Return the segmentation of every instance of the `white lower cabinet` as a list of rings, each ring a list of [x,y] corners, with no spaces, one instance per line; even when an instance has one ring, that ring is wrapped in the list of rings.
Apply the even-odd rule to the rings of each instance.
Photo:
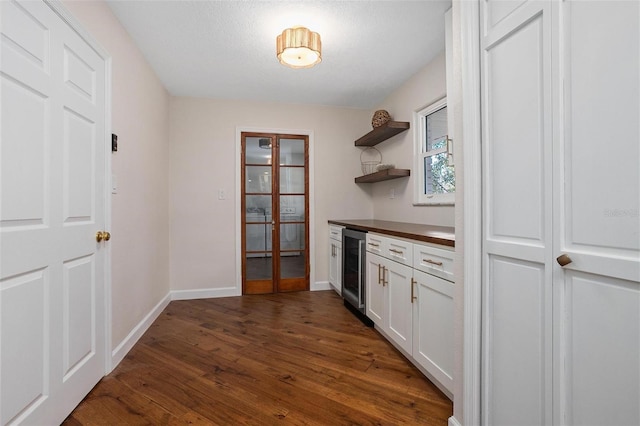
[[[385,260],[384,265],[386,300],[387,326],[385,330],[388,336],[398,345],[404,350],[411,354],[413,334],[412,331],[413,326],[411,292],[411,286],[413,274],[413,269],[408,266],[400,264],[390,260]]]
[[[366,238],[376,242],[375,251],[383,254],[389,251],[389,258],[367,250],[366,293],[366,314],[374,323],[379,331],[407,355],[412,362],[449,395],[452,391],[453,347],[453,283],[439,277],[451,274],[453,253],[450,249],[444,249],[374,234]],[[402,259],[412,259],[412,253],[419,253],[418,263],[404,264]],[[439,276],[433,275],[433,267]],[[401,249],[403,254],[399,255]]]
[[[383,333],[409,354],[412,350],[412,337],[411,281],[413,274],[413,269],[395,262],[373,253],[367,253],[366,314]]]
[[[382,269],[384,260],[381,256],[367,251],[366,256],[366,299],[365,303],[366,309],[366,316],[372,320],[376,326],[384,329],[386,317],[385,310],[385,288],[382,283]]]
[[[333,289],[339,294],[341,294],[342,280],[342,231],[343,227],[340,226],[330,225],[329,230],[329,282]]]
[[[413,304],[413,343],[412,354],[415,361],[425,369],[448,390],[452,390],[453,381],[452,377],[453,363],[453,283],[414,269],[414,294],[416,298]]]

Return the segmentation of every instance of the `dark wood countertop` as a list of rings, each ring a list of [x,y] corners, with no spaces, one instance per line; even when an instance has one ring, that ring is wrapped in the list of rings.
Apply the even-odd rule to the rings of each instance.
[[[330,224],[340,225],[352,229],[370,232],[375,232],[392,236],[410,239],[447,246],[455,247],[455,228],[451,227],[434,226],[418,224],[367,219],[355,220],[328,220]]]

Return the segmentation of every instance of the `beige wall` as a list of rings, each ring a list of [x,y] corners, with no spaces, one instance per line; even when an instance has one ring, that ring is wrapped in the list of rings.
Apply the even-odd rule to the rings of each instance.
[[[132,330],[169,292],[169,216],[168,171],[169,95],[132,40],[104,2],[87,2],[65,1],[64,5],[80,23],[112,57],[112,131],[118,135],[119,151],[112,155],[112,173],[117,176],[118,192],[112,196],[111,254],[112,260],[112,349],[118,346]]]
[[[413,121],[413,113],[446,96],[446,75],[445,58],[444,51],[429,64],[413,76],[375,109],[386,109],[395,121],[408,121],[412,124],[410,129],[376,146],[382,154],[383,162],[395,164],[397,168],[413,169],[413,152],[415,127]],[[415,174],[412,169],[412,174],[408,179],[404,178],[377,183],[372,185],[374,212],[375,219],[446,226],[454,226],[454,206],[413,206],[413,197]],[[393,188],[396,198],[390,199],[390,192]]]
[[[315,238],[315,282],[323,282],[328,280],[328,219],[371,218],[373,213],[369,186],[357,186],[352,179],[360,174],[359,150],[354,147],[353,141],[370,129],[370,111],[344,108],[176,97],[172,98],[170,111],[171,203],[171,290],[211,290],[208,294],[216,294],[215,289],[227,289],[237,285],[236,246],[240,239],[236,232],[236,223],[241,218],[236,206],[240,188],[236,187],[237,160],[236,155],[236,127],[241,126],[264,129],[295,130],[314,131],[313,161],[315,186],[313,192],[315,228],[311,230]],[[228,196],[225,200],[218,200],[218,189],[223,189]]]

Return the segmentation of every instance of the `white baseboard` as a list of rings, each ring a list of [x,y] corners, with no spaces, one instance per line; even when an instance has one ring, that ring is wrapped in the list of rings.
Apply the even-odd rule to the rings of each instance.
[[[310,291],[332,290],[333,288],[328,281],[320,281],[322,282],[317,282],[313,283],[310,287]]]
[[[241,290],[234,286],[235,287],[215,288],[192,290],[174,290],[170,292],[171,296],[171,300],[188,300],[208,298],[216,298],[237,296],[241,296]]]
[[[137,324],[116,348],[112,350],[111,357],[111,371],[113,371],[135,344],[151,325],[160,314],[164,310],[171,300],[171,291]]]
[[[460,422],[453,416],[451,416],[448,420],[448,426],[462,426]]]

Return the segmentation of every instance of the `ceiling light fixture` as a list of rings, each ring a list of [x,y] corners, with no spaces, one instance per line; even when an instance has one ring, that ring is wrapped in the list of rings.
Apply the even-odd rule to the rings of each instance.
[[[286,29],[281,34],[277,36],[276,44],[277,48],[277,57],[281,64],[294,68],[310,68],[321,61],[321,39],[319,34],[304,27],[295,27]]]

